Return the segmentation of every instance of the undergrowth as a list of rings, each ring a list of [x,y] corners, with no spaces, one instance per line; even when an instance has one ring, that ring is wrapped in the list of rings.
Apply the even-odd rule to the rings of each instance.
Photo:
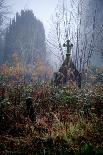
[[[74,88],[62,88],[55,87],[49,84],[38,85],[32,84],[8,84],[0,87],[0,154],[21,154],[26,155],[24,154],[45,155],[78,155],[103,155],[103,87],[101,84],[101,87],[97,85],[93,86],[88,86],[82,89]],[[33,101],[33,107],[36,107],[35,113],[36,119],[35,121],[32,121],[29,114],[27,114],[26,99],[29,97],[31,97]]]

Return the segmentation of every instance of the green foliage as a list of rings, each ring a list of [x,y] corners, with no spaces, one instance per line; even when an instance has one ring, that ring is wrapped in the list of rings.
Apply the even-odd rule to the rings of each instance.
[[[100,150],[94,147],[92,144],[89,144],[85,143],[87,144],[83,145],[78,155],[102,155],[103,154],[103,150],[100,149]]]
[[[90,144],[85,144],[81,149],[80,153],[78,154],[83,155],[95,155],[96,154],[94,149],[92,145]]]

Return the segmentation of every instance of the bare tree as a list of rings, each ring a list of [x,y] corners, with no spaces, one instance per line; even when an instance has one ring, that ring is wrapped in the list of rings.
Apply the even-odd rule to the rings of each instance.
[[[7,0],[0,0],[0,26],[3,24],[8,17],[7,16],[9,12],[10,14],[9,10],[9,7],[7,3]]]
[[[102,39],[103,24],[101,24],[101,28],[97,27],[98,24],[96,23],[98,22],[96,17],[97,15],[96,6],[94,9],[93,7],[94,13],[90,18],[91,18],[90,21],[85,18],[89,18],[90,17],[85,17],[86,12],[88,11],[85,3],[88,3],[88,7],[89,5],[89,1],[79,0],[73,1],[75,0],[66,1],[68,0],[59,0],[58,3],[58,4],[55,10],[55,13],[52,19],[52,28],[50,34],[49,33],[48,44],[50,45],[51,49],[51,51],[56,55],[58,50],[58,56],[57,56],[60,61],[60,65],[64,61],[66,53],[65,48],[63,48],[62,44],[68,40],[70,40],[73,44],[73,48],[71,56],[75,65],[81,73],[83,69],[91,65],[91,61],[94,54],[101,48],[101,54],[103,50],[101,45],[101,47],[98,47],[98,42],[97,44],[98,37],[102,36],[101,37]],[[90,28],[86,28],[89,27],[90,24]]]
[[[55,10],[55,12],[52,18],[52,24],[51,28],[52,27],[50,32],[48,36],[49,36],[47,41],[49,45],[51,48],[52,52],[56,54],[57,59],[59,59],[60,65],[64,62],[66,55],[66,48],[63,48],[63,44],[67,42],[67,40],[71,40],[72,43],[75,44],[76,25],[75,16],[77,16],[76,13],[76,2],[75,5],[73,5],[74,1],[72,0],[71,1],[63,0],[65,1],[59,0],[57,6]],[[74,55],[72,52],[72,56]]]
[[[5,24],[7,24],[7,21],[8,17],[7,16],[9,12],[9,6],[7,4],[7,0],[0,0],[0,64],[4,63],[3,62],[4,50],[4,42],[5,28]]]

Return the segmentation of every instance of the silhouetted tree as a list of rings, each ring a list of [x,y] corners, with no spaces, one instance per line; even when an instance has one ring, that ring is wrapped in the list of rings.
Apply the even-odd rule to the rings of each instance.
[[[14,52],[21,57],[22,61],[26,63],[27,64],[33,64],[37,58],[42,57],[40,58],[45,59],[45,54],[46,50],[45,43],[45,31],[42,22],[36,19],[36,18],[31,10],[23,10],[22,9],[21,14],[16,13],[16,17],[11,21],[9,27],[7,28],[5,40],[5,61],[8,60],[10,64],[11,62],[12,64],[12,55]]]

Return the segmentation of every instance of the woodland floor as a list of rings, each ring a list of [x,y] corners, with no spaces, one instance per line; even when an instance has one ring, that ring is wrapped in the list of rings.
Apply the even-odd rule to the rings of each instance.
[[[91,86],[87,86],[83,89],[71,88],[58,88],[50,85],[50,84],[39,85],[31,84],[33,85],[28,84],[28,85],[24,84],[20,85],[11,84],[7,84],[5,87],[4,98],[2,99],[3,92],[1,86],[0,112],[0,154],[3,155],[9,154],[34,155],[90,155],[103,155],[103,86],[97,86],[99,85]],[[26,98],[31,97],[33,101],[33,105],[34,111],[29,113],[26,106]]]

